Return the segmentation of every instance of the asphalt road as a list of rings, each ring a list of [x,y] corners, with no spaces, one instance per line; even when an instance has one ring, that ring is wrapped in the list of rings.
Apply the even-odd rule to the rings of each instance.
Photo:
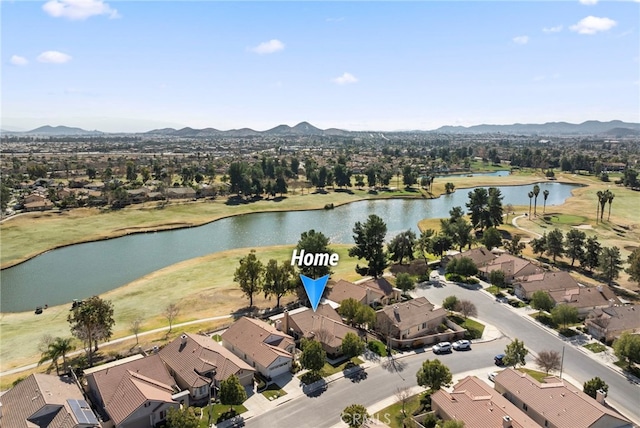
[[[526,347],[537,353],[544,350],[555,350],[561,353],[564,346],[564,371],[581,383],[597,376],[604,380],[609,386],[607,402],[625,415],[634,419],[636,423],[640,423],[640,386],[616,371],[586,355],[568,342],[552,334],[535,322],[519,315],[507,304],[497,302],[486,293],[479,290],[470,290],[460,286],[449,284],[438,287],[431,286],[417,289],[415,294],[419,296],[425,296],[433,303],[439,304],[446,296],[455,295],[460,299],[466,299],[471,301],[476,305],[478,312],[478,318],[495,326],[510,338],[517,338],[523,341]],[[529,357],[527,367],[536,368]]]
[[[417,386],[416,374],[424,360],[437,358],[450,368],[453,373],[459,373],[491,366],[495,355],[501,352],[509,341],[504,338],[492,342],[475,344],[471,350],[436,356],[430,351],[393,359],[396,363],[390,364],[388,358],[382,358],[381,363],[368,369],[366,378],[357,382],[344,378],[327,385],[326,390],[307,396],[300,397],[279,406],[274,409],[246,421],[246,426],[254,428],[271,428],[275,426],[282,428],[312,427],[316,428],[331,427],[340,422],[340,412],[350,404],[361,404],[368,407],[395,394],[399,388]],[[385,415],[379,414],[374,416],[385,423]]]

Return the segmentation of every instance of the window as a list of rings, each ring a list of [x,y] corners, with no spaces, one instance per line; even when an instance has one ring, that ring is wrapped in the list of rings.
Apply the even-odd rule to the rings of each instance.
[[[423,323],[421,328],[423,329],[423,330],[427,328],[427,323],[425,323],[427,322]]]
[[[147,401],[146,403],[145,401],[144,407],[148,407],[151,406],[151,403]]]
[[[159,415],[161,421],[162,420],[166,419],[166,410],[162,410]]]
[[[548,427],[548,422],[549,421],[545,420],[545,425],[544,423],[545,427]]]
[[[528,409],[528,407],[526,403],[523,403],[523,408],[526,412]]]

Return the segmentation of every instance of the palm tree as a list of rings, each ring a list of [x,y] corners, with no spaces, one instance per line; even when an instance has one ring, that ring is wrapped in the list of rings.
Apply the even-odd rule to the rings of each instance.
[[[533,192],[535,197],[534,204],[534,215],[537,216],[537,198],[540,192],[540,188],[539,185],[535,184],[533,188]]]
[[[532,191],[531,190],[528,194],[529,200],[530,198],[529,215],[529,219],[531,216],[531,207],[532,199],[534,196],[534,192]]]
[[[606,190],[605,192],[600,192],[600,198],[599,202],[600,206],[600,220],[602,223],[603,219],[603,214],[604,208],[609,198],[610,193],[611,194],[610,190]]]
[[[597,191],[597,196],[598,200],[597,205],[596,219],[596,223],[598,223],[598,219],[600,203],[603,197],[604,193],[601,191]]]
[[[614,193],[608,190],[607,189],[608,196],[608,200],[607,198],[609,205],[608,220],[608,222],[610,218],[611,206],[612,202],[615,196]]]
[[[67,353],[75,349],[75,346],[72,345],[72,338],[64,338],[56,337],[54,341],[48,345],[47,349],[41,356],[41,358],[37,365],[39,365],[51,359],[51,365],[54,365],[56,369],[56,373],[59,373],[58,359],[62,356],[63,362],[63,369],[65,373],[67,370],[67,362],[66,357]]]
[[[550,192],[548,191],[550,190],[545,189],[543,192],[544,201],[543,214],[546,212],[546,202]]]

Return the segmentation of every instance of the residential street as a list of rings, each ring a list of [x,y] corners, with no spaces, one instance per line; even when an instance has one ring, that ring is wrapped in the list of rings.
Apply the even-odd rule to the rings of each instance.
[[[436,356],[430,351],[420,353],[396,359],[396,366],[402,371],[396,371],[382,358],[381,364],[367,370],[367,378],[358,382],[353,382],[348,379],[341,379],[329,384],[327,390],[315,397],[300,397],[287,402],[266,413],[247,420],[246,427],[272,428],[276,420],[278,428],[321,427],[331,427],[340,422],[340,412],[350,404],[361,404],[368,407],[390,396],[394,395],[399,387],[411,387],[416,385],[416,373],[424,360],[437,358],[449,367],[454,374],[477,369],[487,368],[483,373],[491,370],[494,355],[502,352],[509,341],[503,338],[492,342],[475,344],[472,350]],[[384,415],[378,415],[379,419],[384,422]]]
[[[579,350],[568,342],[549,332],[531,318],[520,316],[519,311],[523,313],[524,309],[515,309],[507,304],[496,302],[494,298],[481,290],[471,290],[452,284],[448,284],[440,287],[431,286],[417,289],[414,294],[418,296],[426,296],[433,304],[439,304],[448,296],[454,294],[460,299],[466,299],[471,301],[476,305],[478,312],[478,318],[499,328],[506,336],[522,340],[528,348],[537,353],[543,350],[555,350],[562,353],[563,345],[565,350],[564,361],[564,371],[581,383],[597,376],[604,380],[609,386],[608,403],[617,408],[625,415],[632,418],[636,423],[640,423],[640,386],[588,355],[588,350]],[[532,358],[528,358],[528,367],[535,368]]]

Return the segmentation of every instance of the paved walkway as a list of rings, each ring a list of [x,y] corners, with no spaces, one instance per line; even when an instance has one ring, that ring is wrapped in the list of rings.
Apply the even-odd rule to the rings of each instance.
[[[538,238],[542,236],[538,233],[527,229],[518,225],[518,220],[522,218],[528,218],[528,216],[523,214],[524,215],[517,216],[512,219],[512,225],[518,229],[519,229],[526,232],[538,237]],[[526,242],[528,241],[524,241],[522,242]]]

